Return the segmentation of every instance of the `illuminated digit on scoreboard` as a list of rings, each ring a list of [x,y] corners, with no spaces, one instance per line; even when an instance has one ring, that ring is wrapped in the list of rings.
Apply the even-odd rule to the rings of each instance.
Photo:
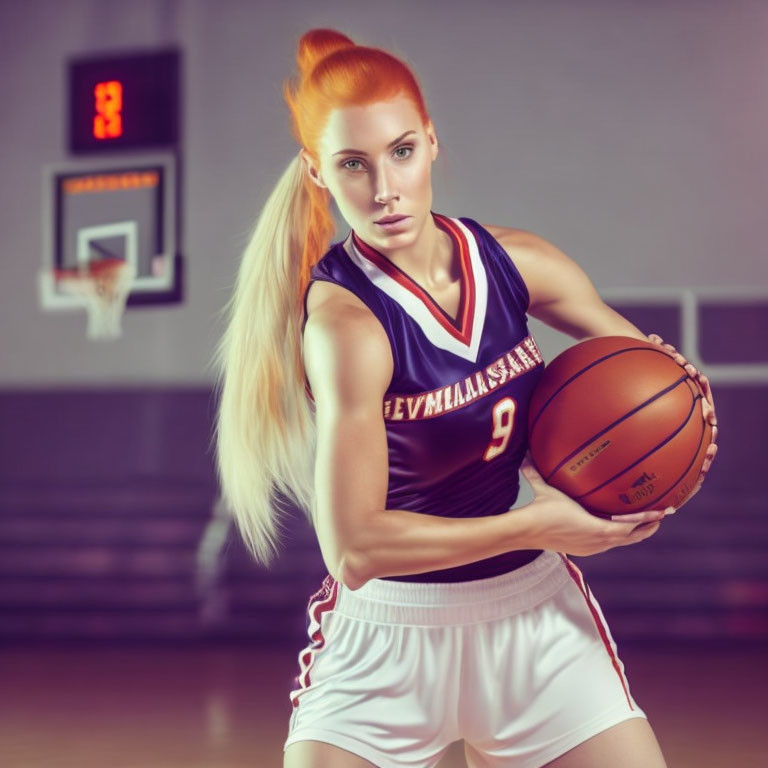
[[[98,139],[109,139],[118,137],[122,135],[122,85],[120,81],[99,82],[94,88],[96,114],[94,115],[93,136]]]
[[[514,426],[516,407],[516,401],[510,397],[504,397],[495,404],[492,410],[493,430],[492,439],[486,449],[483,457],[485,461],[490,461],[505,450],[508,444]]]

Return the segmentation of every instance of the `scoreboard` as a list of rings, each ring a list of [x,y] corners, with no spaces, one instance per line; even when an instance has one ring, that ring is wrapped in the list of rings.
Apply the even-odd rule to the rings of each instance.
[[[83,58],[72,60],[69,67],[69,150],[73,154],[134,148],[139,149],[154,149],[176,145],[178,139],[179,85],[178,81],[179,55],[175,49],[153,52]]]

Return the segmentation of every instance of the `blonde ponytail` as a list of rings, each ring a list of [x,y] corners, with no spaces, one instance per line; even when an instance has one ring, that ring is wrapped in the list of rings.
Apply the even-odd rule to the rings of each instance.
[[[220,396],[216,425],[217,469],[224,500],[232,512],[244,540],[256,559],[268,566],[279,549],[278,519],[273,514],[277,490],[295,502],[312,521],[315,430],[313,414],[305,392],[301,347],[302,311],[297,311],[308,279],[308,270],[301,268],[309,226],[311,202],[303,163],[297,155],[282,175],[263,208],[243,255],[232,297],[223,310],[228,316],[228,325],[216,350],[217,386]]]

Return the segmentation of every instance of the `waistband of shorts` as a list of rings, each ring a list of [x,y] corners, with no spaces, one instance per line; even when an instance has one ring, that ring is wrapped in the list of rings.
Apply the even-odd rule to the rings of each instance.
[[[545,549],[538,557],[526,565],[501,575],[484,579],[461,582],[442,583],[434,582],[409,582],[372,579],[356,590],[351,590],[340,583],[334,613],[381,623],[431,625],[465,624],[491,620],[523,611],[537,605],[555,594],[571,579],[561,554]]]

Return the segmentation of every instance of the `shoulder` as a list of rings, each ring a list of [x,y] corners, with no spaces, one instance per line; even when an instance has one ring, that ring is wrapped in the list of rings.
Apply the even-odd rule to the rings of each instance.
[[[537,305],[552,300],[554,296],[560,292],[560,283],[565,288],[570,280],[581,277],[583,273],[575,261],[558,247],[540,235],[531,231],[517,228],[484,224],[482,226],[493,236],[514,263],[527,286],[530,297],[529,311]]]
[[[532,262],[537,260],[557,258],[559,254],[564,256],[563,252],[552,243],[540,235],[529,230],[496,225],[481,224],[502,247],[515,262],[516,266],[530,267]]]
[[[352,333],[359,331],[370,334],[381,342],[386,342],[389,348],[388,338],[379,320],[367,304],[350,289],[333,281],[316,277],[308,286],[306,295],[307,327],[311,326],[326,329],[350,329]]]
[[[347,405],[375,394],[383,395],[391,379],[394,367],[391,346],[385,330],[374,314],[354,293],[343,287],[325,280],[315,280],[309,287],[307,297],[307,321],[304,329],[303,352],[306,373],[315,400],[324,394],[341,397]]]

